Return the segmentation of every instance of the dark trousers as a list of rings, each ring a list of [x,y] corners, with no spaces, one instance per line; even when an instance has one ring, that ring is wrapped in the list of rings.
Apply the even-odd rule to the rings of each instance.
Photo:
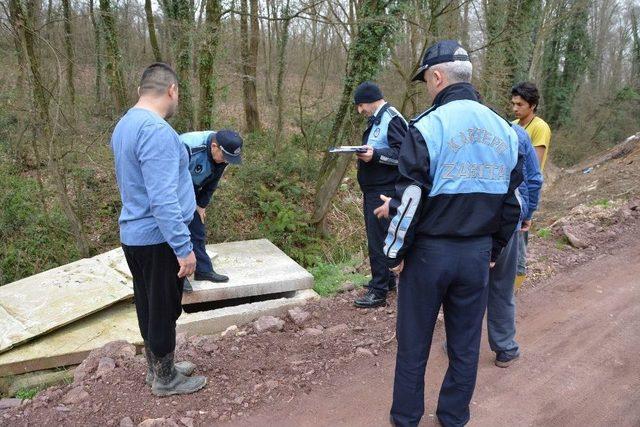
[[[406,258],[398,289],[397,336],[398,346],[391,416],[396,426],[417,426],[424,413],[424,377],[435,325],[440,306],[443,306],[449,363],[441,388],[436,415],[443,426],[461,426],[467,423],[470,417],[469,404],[475,387],[483,316],[486,309],[491,242],[491,237],[487,237],[450,239],[442,238],[421,239],[415,242]]]
[[[213,271],[213,268],[211,260],[206,251],[206,230],[205,225],[201,220],[199,213],[195,211],[193,219],[189,225],[189,229],[191,234],[191,241],[193,246],[193,250],[196,257],[196,271],[199,273],[209,273]]]
[[[149,345],[154,355],[161,358],[175,350],[176,337],[176,322],[182,311],[181,303],[183,288],[183,279],[178,278],[179,265],[175,254],[167,243],[143,246],[130,246],[122,245],[127,262],[133,277],[135,304],[140,331],[143,338]]]
[[[363,209],[368,246],[369,257],[372,277],[368,287],[376,292],[379,296],[385,296],[395,281],[395,278],[386,265],[383,250],[385,240],[390,221],[389,219],[379,219],[374,215],[373,211],[384,203],[380,198],[381,194],[392,196],[393,191],[382,191],[378,192],[368,192],[364,193]]]

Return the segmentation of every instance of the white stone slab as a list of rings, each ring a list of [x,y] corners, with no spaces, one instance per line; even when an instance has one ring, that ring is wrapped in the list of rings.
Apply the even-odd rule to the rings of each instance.
[[[125,340],[133,344],[142,345],[142,339],[139,332],[135,308],[129,301],[119,303],[100,312],[4,353],[0,355],[0,377],[21,374],[34,371],[78,364],[94,349],[99,348],[112,341]],[[286,310],[294,306],[303,305],[306,301],[319,298],[318,294],[311,289],[297,292],[291,297],[221,308],[214,310],[189,314],[183,313],[178,321],[177,330],[188,335],[199,334],[208,335],[221,332],[232,325],[243,325],[265,315],[283,315]]]
[[[183,295],[183,304],[188,304],[237,298],[308,289],[313,288],[313,276],[268,240],[264,239],[223,243],[207,246],[208,251],[218,254],[213,266],[217,272],[230,276],[230,280],[226,283],[214,283],[206,281],[191,281],[194,292]]]
[[[223,331],[233,325],[242,325],[257,319],[262,316],[267,315],[277,316],[284,315],[287,310],[295,306],[304,305],[307,301],[321,298],[316,292],[310,289],[295,292],[294,296],[275,299],[227,307],[206,311],[187,314],[185,313],[177,320],[177,331],[186,333],[188,335],[211,335]]]
[[[83,259],[0,287],[0,354],[18,344],[65,325],[111,305],[132,295],[131,283],[125,277],[106,265],[93,259]]]
[[[103,263],[109,267],[115,270],[119,273],[130,279],[132,278],[132,276],[124,255],[122,248],[117,248],[112,250],[93,257],[93,259]]]
[[[15,375],[38,370],[48,369],[80,363],[93,349],[99,348],[109,342],[117,340],[125,340],[134,344],[142,344],[134,305],[129,301],[124,301],[64,327],[11,350],[0,355],[0,376]]]
[[[96,256],[92,258],[103,263],[109,267],[124,275],[131,280],[132,276],[124,255],[122,248],[117,248],[112,250]],[[218,254],[209,248],[207,248],[207,253],[212,260],[216,258]]]

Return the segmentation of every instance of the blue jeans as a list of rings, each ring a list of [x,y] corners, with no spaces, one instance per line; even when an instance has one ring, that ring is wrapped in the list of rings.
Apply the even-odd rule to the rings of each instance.
[[[449,365],[441,387],[436,415],[443,426],[461,426],[467,423],[470,417],[469,404],[472,397],[476,381],[483,316],[486,308],[491,242],[491,236],[472,238],[425,238],[415,241],[405,258],[405,266],[400,276],[398,292],[397,324],[396,329],[398,348],[396,362],[391,418],[396,426],[417,426],[424,413],[424,377],[435,325],[440,307],[443,306]]]
[[[518,244],[519,238],[523,233],[515,231],[514,233],[490,272],[489,276],[487,314],[488,337],[491,350],[497,353],[506,353],[510,356],[515,356],[519,354],[519,348],[515,339],[515,305],[514,284],[518,259]]]
[[[517,275],[526,275],[527,246],[528,244],[528,232],[517,231],[513,233],[517,235]]]

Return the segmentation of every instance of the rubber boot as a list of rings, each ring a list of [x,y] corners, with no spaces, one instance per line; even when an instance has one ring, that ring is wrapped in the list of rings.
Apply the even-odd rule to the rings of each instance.
[[[151,353],[150,349],[147,342],[145,342],[145,355],[147,362],[147,371],[145,381],[148,386],[152,386],[155,375]],[[192,375],[196,368],[196,366],[194,363],[187,361],[182,361],[175,364],[175,369],[180,373],[186,376]]]
[[[193,393],[203,388],[207,382],[207,378],[203,376],[197,376],[189,377],[177,371],[174,362],[174,353],[172,352],[164,356],[159,358],[152,354],[153,363],[155,375],[152,386],[152,393],[157,396],[167,396],[179,394],[188,394]]]

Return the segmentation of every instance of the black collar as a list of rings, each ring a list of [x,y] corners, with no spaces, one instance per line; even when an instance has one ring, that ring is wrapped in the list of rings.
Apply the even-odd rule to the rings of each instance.
[[[370,127],[374,125],[378,125],[381,123],[382,117],[384,113],[390,106],[390,105],[387,101],[380,109],[380,110],[377,114],[372,116],[368,118],[369,127]]]
[[[449,102],[460,100],[471,100],[479,102],[480,97],[478,91],[469,83],[463,82],[461,83],[455,83],[446,87],[439,93],[438,93],[434,99],[433,106],[436,108]]]

